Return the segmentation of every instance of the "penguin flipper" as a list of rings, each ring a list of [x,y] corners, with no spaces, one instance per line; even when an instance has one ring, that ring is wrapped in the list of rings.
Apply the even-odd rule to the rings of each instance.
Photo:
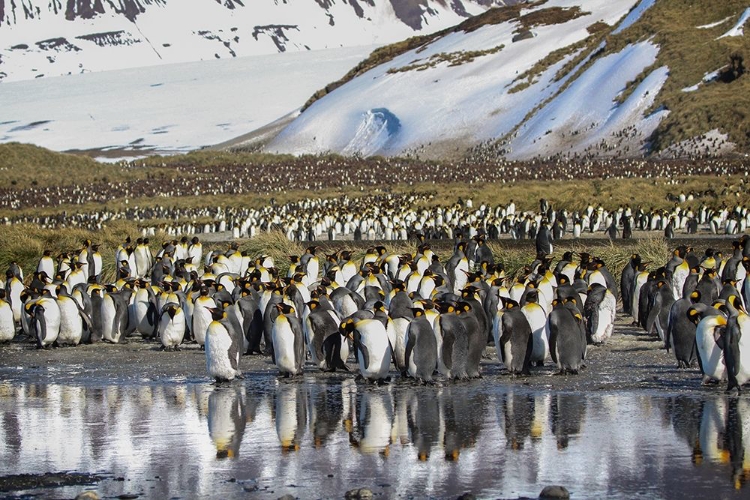
[[[91,319],[88,314],[86,314],[84,310],[76,303],[76,304],[78,308],[79,316],[81,317],[83,324],[83,328],[89,332],[93,331],[93,324]]]
[[[404,360],[405,358],[406,370],[409,366],[409,361],[416,342],[415,341],[415,335],[410,333],[407,337],[407,341],[405,349],[405,355]]]
[[[355,338],[355,343],[358,347],[359,352],[362,357],[362,362],[365,369],[369,369],[370,361],[369,352],[365,344],[361,342],[358,333]]]
[[[558,326],[555,321],[554,325],[551,317],[547,325],[547,332],[549,335],[549,350],[552,361],[556,364],[558,363],[557,356],[557,348]]]

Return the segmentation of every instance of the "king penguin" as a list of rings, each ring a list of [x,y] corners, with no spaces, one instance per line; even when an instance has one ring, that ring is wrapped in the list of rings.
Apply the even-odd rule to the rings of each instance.
[[[547,316],[542,306],[538,303],[539,299],[538,290],[532,289],[525,294],[526,302],[521,308],[521,310],[528,321],[532,332],[533,342],[533,346],[532,355],[530,361],[533,366],[543,366],[546,359],[549,353],[549,348],[548,337],[546,333]]]
[[[350,317],[339,326],[342,333],[353,340],[355,349],[358,353],[357,358],[361,376],[367,380],[382,383],[387,379],[392,355],[385,326],[381,321],[374,319],[365,319],[356,321]]]
[[[186,327],[185,313],[178,303],[169,302],[163,308],[159,320],[158,329],[159,337],[164,350],[178,350],[184,338]]]
[[[233,328],[224,311],[218,308],[211,308],[212,321],[207,328],[205,350],[207,371],[218,383],[230,381],[242,375],[239,369],[240,345],[234,341],[235,334]]]
[[[687,298],[683,298],[673,303],[670,309],[668,319],[665,343],[668,350],[673,350],[678,364],[678,368],[689,368],[695,364],[697,355],[696,350],[696,323],[692,321],[688,314],[689,309],[696,303],[700,301],[700,293],[696,289]]]
[[[5,289],[0,289],[0,343],[4,343],[12,341],[15,336],[15,323],[13,317],[13,312],[9,303],[5,300],[6,294]]]
[[[47,348],[56,342],[60,331],[60,322],[61,316],[59,307],[55,299],[53,299],[47,290],[37,301],[27,303],[28,311],[32,319],[31,325],[37,341],[37,348]]]
[[[318,300],[312,300],[307,303],[310,312],[304,320],[307,344],[313,362],[323,371],[334,371],[338,368],[349,371],[345,363],[349,352],[348,344],[339,331],[340,320],[334,309],[322,307]]]
[[[407,333],[406,358],[408,369],[408,374],[418,382],[429,383],[433,382],[433,374],[437,368],[437,344],[433,330],[425,315],[424,309],[412,308],[414,319],[410,322]]]
[[[586,319],[587,331],[587,335],[590,342],[597,345],[602,344],[611,336],[613,331],[616,311],[616,300],[614,296],[608,288],[598,283],[595,283],[589,287],[586,301],[584,305],[584,315]]]
[[[703,373],[703,383],[705,384],[712,380],[717,381],[724,379],[726,372],[722,349],[720,345],[728,319],[722,314],[718,315],[709,315],[700,320],[696,328],[696,344],[700,362],[701,369]],[[697,310],[692,306],[688,313],[692,318],[697,318],[699,314],[692,312]]]
[[[284,303],[277,303],[275,306],[279,313],[275,319],[272,328],[273,360],[282,375],[286,377],[302,374],[305,358],[304,337],[300,323],[292,306]]]
[[[533,346],[533,338],[531,328],[527,319],[516,302],[510,299],[501,299],[503,303],[503,309],[498,312],[498,318],[496,319],[494,336],[498,357],[512,375],[528,375]]]
[[[549,336],[551,357],[558,367],[560,374],[570,373],[577,374],[583,365],[586,351],[586,339],[582,316],[575,305],[571,303],[569,307],[555,299],[553,303],[553,309],[549,316],[546,329]]]

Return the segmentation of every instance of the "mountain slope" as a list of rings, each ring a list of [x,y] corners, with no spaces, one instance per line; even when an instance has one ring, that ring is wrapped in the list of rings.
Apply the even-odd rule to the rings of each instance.
[[[498,0],[272,0],[115,0],[0,0],[0,80],[12,81],[33,78],[170,63],[294,51],[392,43],[417,33],[429,33],[455,24],[472,15],[483,12],[489,5],[506,3]]]
[[[683,0],[542,0],[528,4],[491,10],[456,27],[419,40],[376,64],[365,65],[348,80],[336,83],[266,147],[267,151],[299,154],[329,152],[366,155],[414,155],[433,158],[510,158],[612,156],[635,157],[662,152],[666,155],[717,154],[729,151],[750,152],[749,78],[744,75],[743,54],[750,54],[750,45],[742,29],[748,16],[746,1],[694,2]]]

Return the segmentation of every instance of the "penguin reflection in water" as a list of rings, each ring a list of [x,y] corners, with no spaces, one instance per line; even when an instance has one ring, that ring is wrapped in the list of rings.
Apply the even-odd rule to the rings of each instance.
[[[237,458],[245,429],[247,416],[244,391],[239,387],[222,387],[214,390],[210,395],[208,401],[208,424],[209,434],[216,448],[216,458]]]

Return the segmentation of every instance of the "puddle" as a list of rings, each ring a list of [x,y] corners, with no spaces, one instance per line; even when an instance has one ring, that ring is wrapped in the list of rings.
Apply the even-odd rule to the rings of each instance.
[[[598,393],[544,393],[480,384],[458,384],[442,387],[421,387],[402,384],[380,387],[357,385],[353,380],[305,378],[291,383],[264,376],[225,387],[196,383],[95,386],[79,386],[0,383],[0,478],[25,474],[68,473],[96,475],[95,489],[102,498],[126,495],[167,498],[234,498],[254,491],[257,497],[273,499],[289,494],[301,498],[342,498],[347,490],[366,487],[382,498],[452,498],[471,491],[479,498],[536,497],[546,484],[566,485],[575,498],[678,498],[683,497],[740,498],[748,496],[750,473],[750,399],[715,396],[667,396],[638,392]],[[64,483],[0,492],[49,498],[73,497],[85,487]]]

